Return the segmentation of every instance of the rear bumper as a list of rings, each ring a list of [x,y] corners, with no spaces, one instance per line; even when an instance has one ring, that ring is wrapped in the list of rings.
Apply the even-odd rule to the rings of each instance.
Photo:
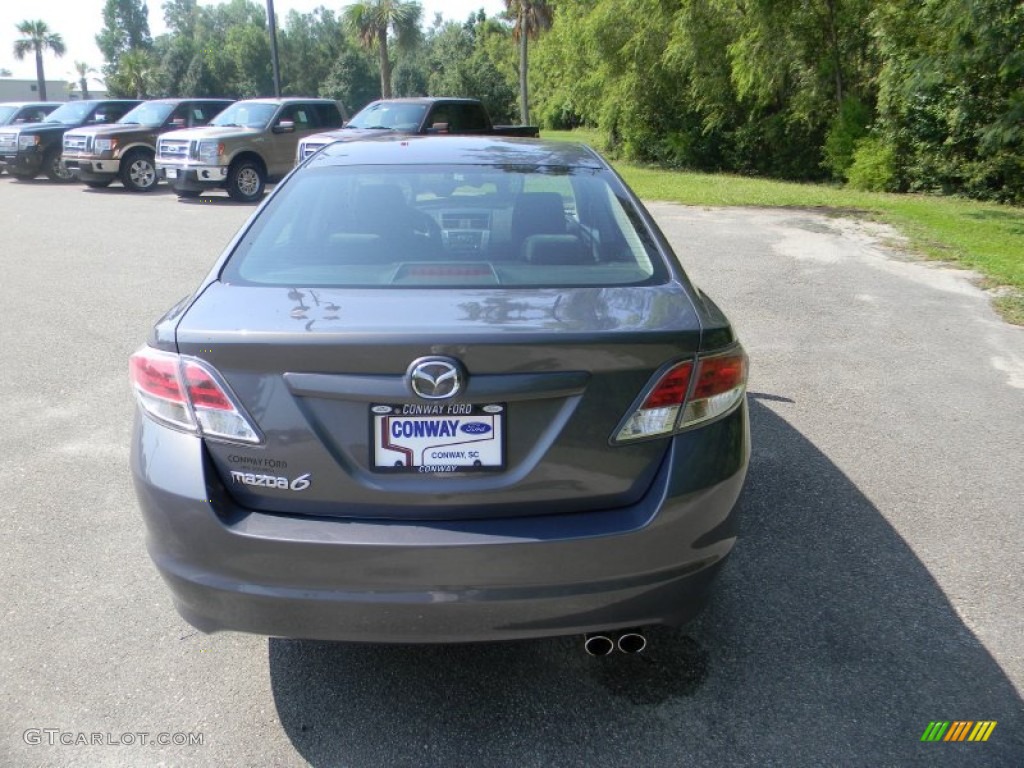
[[[746,407],[712,425],[675,437],[649,493],[638,504],[600,512],[461,522],[373,522],[272,515],[239,509],[219,484],[199,440],[137,418],[132,459],[133,478],[147,528],[149,553],[172,592],[177,609],[187,621],[203,631],[233,630],[310,639],[382,642],[460,642],[531,638],[652,624],[681,624],[696,614],[707,600],[709,584],[735,541],[733,509],[743,484],[749,453]]]

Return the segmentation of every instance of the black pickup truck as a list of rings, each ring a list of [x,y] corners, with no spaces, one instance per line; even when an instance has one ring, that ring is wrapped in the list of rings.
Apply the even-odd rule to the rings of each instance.
[[[73,179],[73,172],[61,165],[62,141],[64,133],[73,128],[111,123],[115,122],[140,103],[140,100],[85,100],[66,103],[50,113],[42,122],[8,127],[0,131],[0,167],[4,167],[15,179],[24,180],[32,179],[42,172],[52,181],[65,182]]]
[[[298,146],[296,163],[301,162],[331,142],[357,140],[385,134],[425,135],[430,134],[474,135],[494,135],[524,137],[539,137],[538,126],[495,126],[482,103],[478,99],[445,97],[420,97],[380,100],[372,102],[359,112],[340,129],[311,135],[301,140]]]

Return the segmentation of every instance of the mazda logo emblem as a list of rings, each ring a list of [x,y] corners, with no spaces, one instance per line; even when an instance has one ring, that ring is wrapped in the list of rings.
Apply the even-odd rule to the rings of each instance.
[[[421,358],[411,364],[407,374],[410,387],[417,396],[426,399],[444,399],[456,396],[462,388],[462,375],[457,361],[446,358]]]

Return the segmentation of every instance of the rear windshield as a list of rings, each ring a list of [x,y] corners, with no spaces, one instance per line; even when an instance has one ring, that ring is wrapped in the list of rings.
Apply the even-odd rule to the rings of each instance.
[[[523,286],[544,287],[634,285],[665,282],[668,273],[649,234],[615,176],[603,170],[520,165],[501,166],[360,166],[311,168],[298,172],[273,198],[232,253],[220,279],[248,284],[347,287]]]

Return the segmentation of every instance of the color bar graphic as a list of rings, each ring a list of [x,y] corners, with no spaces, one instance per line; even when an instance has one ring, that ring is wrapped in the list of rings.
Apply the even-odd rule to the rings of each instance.
[[[997,721],[930,721],[920,739],[923,742],[935,742],[939,741],[952,742],[983,742],[988,740],[997,724]]]
[[[997,723],[996,721],[979,721],[968,738],[968,741],[987,741]]]

